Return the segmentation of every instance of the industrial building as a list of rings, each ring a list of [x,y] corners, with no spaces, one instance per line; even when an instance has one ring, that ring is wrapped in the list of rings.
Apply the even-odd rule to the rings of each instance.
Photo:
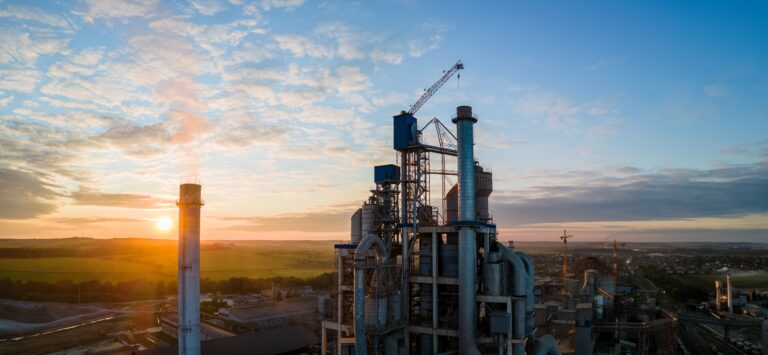
[[[317,295],[304,296],[286,299],[282,301],[267,301],[241,307],[220,308],[219,313],[222,318],[240,325],[248,329],[263,329],[280,326],[303,319],[316,320],[318,314],[323,314],[325,303],[325,298]]]
[[[393,117],[393,148],[397,152],[399,164],[374,166],[374,187],[369,198],[352,216],[350,242],[337,245],[337,276],[332,315],[322,322],[322,354],[425,354],[448,353],[475,354],[559,354],[554,338],[549,335],[535,337],[534,300],[534,264],[529,256],[498,240],[488,201],[493,189],[492,174],[476,161],[474,154],[474,126],[478,121],[470,106],[458,106],[454,120],[456,135],[436,118],[420,128],[415,113],[447,80],[464,66],[459,61],[410,108]],[[427,136],[435,137],[435,142],[428,142]],[[454,160],[456,164],[455,171],[450,165]]]

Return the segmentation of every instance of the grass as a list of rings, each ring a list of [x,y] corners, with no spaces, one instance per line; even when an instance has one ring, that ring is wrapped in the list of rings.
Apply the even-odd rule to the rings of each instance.
[[[768,288],[768,274],[764,273],[751,273],[745,272],[732,275],[731,280],[733,287],[740,289],[764,289]],[[723,281],[723,286],[727,277],[723,274],[700,274],[696,275],[675,276],[682,284],[690,284],[700,286],[704,288],[710,288],[714,290],[714,281],[717,280]]]
[[[95,280],[115,282],[141,279],[170,281],[176,279],[177,265],[176,241],[165,241],[134,239],[96,240],[76,238],[61,240],[0,240],[0,248],[76,248],[80,250],[111,250],[111,256],[66,257],[0,258],[0,278],[7,277],[15,280],[51,282],[69,280],[77,282]],[[241,241],[203,242],[201,250],[201,277],[216,280],[223,280],[235,277],[255,278],[281,276],[310,277],[331,271],[335,268],[333,242],[327,241]],[[122,247],[126,249],[126,253],[114,252]]]

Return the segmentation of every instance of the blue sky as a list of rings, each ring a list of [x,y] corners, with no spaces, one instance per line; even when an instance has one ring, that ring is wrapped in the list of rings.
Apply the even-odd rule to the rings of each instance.
[[[447,123],[457,105],[471,104],[479,118],[476,149],[480,161],[494,172],[493,212],[505,238],[550,240],[567,227],[587,241],[609,238],[644,239],[764,240],[768,235],[768,37],[768,4],[761,2],[504,2],[484,4],[422,1],[320,2],[296,0],[222,1],[107,0],[68,2],[0,2],[0,141],[4,147],[0,155],[0,237],[133,236],[173,237],[173,231],[157,231],[155,220],[175,217],[173,202],[179,181],[199,180],[205,186],[204,237],[211,239],[264,238],[344,238],[350,213],[366,198],[374,165],[393,162],[391,116],[412,103],[459,58],[466,64],[460,80],[452,79],[417,115],[424,122],[435,116]]]

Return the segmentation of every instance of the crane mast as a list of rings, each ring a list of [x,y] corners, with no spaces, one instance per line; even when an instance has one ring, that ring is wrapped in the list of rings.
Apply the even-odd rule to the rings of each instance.
[[[428,89],[423,94],[416,103],[413,104],[410,109],[407,113],[413,115],[430,99],[432,95],[440,89],[450,78],[460,70],[464,68],[463,64],[460,60],[455,64],[447,71],[444,74],[441,78]]]

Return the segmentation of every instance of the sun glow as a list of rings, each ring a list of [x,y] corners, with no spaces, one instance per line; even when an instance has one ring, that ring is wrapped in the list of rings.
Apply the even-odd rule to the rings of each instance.
[[[169,231],[172,227],[172,220],[168,217],[161,217],[156,219],[155,220],[155,227],[160,231],[165,232]]]

